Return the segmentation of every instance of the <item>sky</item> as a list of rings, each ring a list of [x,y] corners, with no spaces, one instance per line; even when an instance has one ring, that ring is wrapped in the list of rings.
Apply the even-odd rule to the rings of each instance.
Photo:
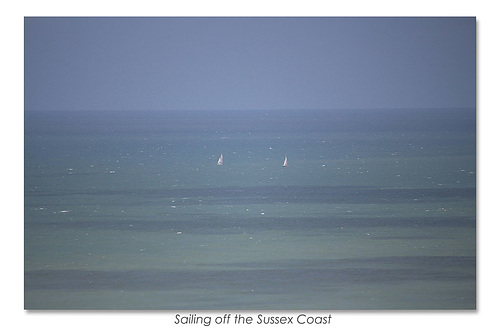
[[[173,18],[70,18],[26,17],[24,23],[25,81],[25,110],[221,110],[387,108],[474,108],[476,104],[476,19],[472,17],[458,18],[345,18],[336,17],[252,18],[248,17],[230,18]]]

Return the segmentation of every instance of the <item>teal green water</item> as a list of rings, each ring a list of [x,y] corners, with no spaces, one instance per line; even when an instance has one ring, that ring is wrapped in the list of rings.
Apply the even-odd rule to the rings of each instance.
[[[183,112],[46,112],[25,114],[25,309],[250,309],[476,309],[476,191],[475,110],[371,110],[367,111]],[[224,166],[215,164],[221,152],[224,156]],[[288,158],[288,168],[281,167],[285,154]]]

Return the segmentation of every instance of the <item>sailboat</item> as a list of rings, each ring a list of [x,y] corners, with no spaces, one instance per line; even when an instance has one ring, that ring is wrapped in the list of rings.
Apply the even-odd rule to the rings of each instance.
[[[287,159],[287,158],[286,155],[283,163],[283,166],[281,167],[287,167],[288,166]]]
[[[222,152],[217,162],[217,165],[223,165],[223,157]]]

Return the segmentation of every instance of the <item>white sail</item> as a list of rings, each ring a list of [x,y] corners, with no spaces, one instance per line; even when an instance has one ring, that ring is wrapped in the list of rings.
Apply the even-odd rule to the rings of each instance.
[[[287,158],[286,155],[283,163],[283,167],[287,167],[288,166],[287,159]]]
[[[217,165],[223,165],[223,157],[222,152],[218,160]]]

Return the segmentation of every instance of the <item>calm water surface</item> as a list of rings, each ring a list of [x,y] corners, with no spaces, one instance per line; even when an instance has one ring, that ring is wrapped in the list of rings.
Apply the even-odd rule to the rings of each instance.
[[[25,112],[25,309],[245,309],[249,310],[348,309],[476,309],[476,153],[475,110],[382,110],[207,112]],[[220,154],[224,155],[224,166],[216,166]],[[281,167],[286,154],[289,167]]]

